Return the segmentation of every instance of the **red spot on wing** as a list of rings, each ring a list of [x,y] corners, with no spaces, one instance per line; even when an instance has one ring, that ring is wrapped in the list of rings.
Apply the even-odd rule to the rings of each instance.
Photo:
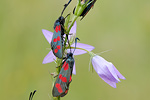
[[[59,27],[57,25],[55,29],[56,33],[57,33],[59,29]]]
[[[60,36],[58,36],[57,39],[57,41],[60,41]]]
[[[57,49],[60,49],[61,48],[60,45],[57,45]]]
[[[62,74],[60,74],[59,77],[59,79],[62,79]]]
[[[63,68],[66,64],[66,63],[65,61],[62,67]]]
[[[60,26],[59,24],[58,29],[60,32]]]
[[[60,25],[58,27],[57,25],[55,29],[56,33],[59,31],[60,31]]]
[[[70,77],[69,82],[71,82],[72,81],[71,74]]]
[[[57,42],[57,38],[55,38],[54,37],[53,42]]]
[[[67,78],[66,77],[62,77],[62,73],[61,75],[60,73],[59,78],[62,82],[67,82]]]
[[[56,49],[55,48],[54,53],[57,53],[58,51],[58,49]]]
[[[68,70],[69,66],[69,64],[65,62],[62,68],[64,68],[64,70]]]
[[[63,77],[61,78],[62,82],[67,82],[67,78],[65,77]]]
[[[55,86],[60,94],[61,93],[63,92],[61,87],[59,83],[56,83]]]
[[[68,91],[68,88],[65,92],[66,95]]]

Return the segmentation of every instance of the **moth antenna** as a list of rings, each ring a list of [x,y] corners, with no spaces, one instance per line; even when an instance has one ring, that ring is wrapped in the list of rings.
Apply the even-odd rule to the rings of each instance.
[[[66,19],[70,14],[71,13],[67,14],[67,16],[63,19]]]
[[[31,100],[32,94],[32,93],[31,91],[29,98],[29,100]]]
[[[77,41],[77,40],[81,41],[80,40],[79,38],[75,38],[75,47],[73,53],[75,52]]]
[[[71,52],[71,48],[68,38],[68,34],[67,37],[68,44],[70,48],[70,52]]]
[[[66,8],[72,0],[68,0],[70,1],[68,3],[64,5],[64,8],[61,14],[61,17],[63,13]]]
[[[35,89],[32,95],[34,96],[34,95],[36,91]]]
[[[36,91],[35,89],[33,93],[31,91],[29,98],[29,100],[33,100],[32,99]]]

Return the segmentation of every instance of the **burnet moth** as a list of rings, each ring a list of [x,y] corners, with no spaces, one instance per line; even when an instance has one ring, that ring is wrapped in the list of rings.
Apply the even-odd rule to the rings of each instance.
[[[97,0],[89,0],[88,4],[86,5],[88,5],[84,10],[80,16],[81,16],[83,17],[79,20],[82,20],[89,11],[94,5],[96,1]],[[86,2],[88,0],[81,0],[81,2]],[[76,6],[73,11],[73,15],[74,13]]]
[[[35,91],[30,93],[29,100],[32,100],[34,95],[36,91],[35,89]]]
[[[53,88],[52,93],[53,97],[58,97],[58,96],[62,97],[66,95],[68,92],[69,88],[69,84],[70,84],[72,80],[72,75],[73,67],[75,60],[74,62],[73,54],[76,48],[77,39],[79,40],[77,37],[75,40],[75,48],[72,54],[71,50],[70,48],[70,53],[67,53],[67,56],[64,60],[60,67],[61,67],[60,73],[58,75]]]
[[[72,0],[70,0],[66,5],[65,3],[64,8],[62,12],[60,17],[55,21],[54,26],[54,32],[51,43],[51,48],[53,52],[53,53],[56,57],[61,58],[63,57],[63,47],[64,43],[63,38],[64,33],[65,35],[64,30],[65,32],[64,27],[65,19],[62,15],[64,11],[69,4]]]

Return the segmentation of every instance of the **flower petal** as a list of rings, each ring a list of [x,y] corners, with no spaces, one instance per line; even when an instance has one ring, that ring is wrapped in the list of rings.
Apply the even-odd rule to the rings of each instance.
[[[100,76],[105,82],[114,88],[116,88],[116,83],[109,80],[110,79],[105,78],[105,76]]]
[[[77,25],[75,20],[74,24],[71,29],[69,33],[72,34],[76,33],[76,27]]]
[[[42,63],[44,64],[49,63],[54,61],[55,58],[56,60],[56,58],[53,53],[52,50],[45,56],[45,57]]]
[[[69,33],[71,35],[68,35],[68,38],[70,43],[74,43],[74,41],[76,37],[76,22],[75,22],[71,29]]]
[[[108,66],[107,67],[110,72],[116,80],[120,82],[119,77],[117,75],[116,71],[115,71],[113,66],[115,66],[110,62],[108,62]]]
[[[72,73],[75,75],[76,75],[76,73],[75,62],[74,64]]]
[[[92,59],[92,63],[95,70],[97,72],[99,76],[103,76],[104,78],[107,78],[109,80],[117,83],[118,81],[112,74],[111,72],[109,71],[108,66],[112,66],[105,59],[99,56],[95,56],[95,57],[93,57],[93,59]],[[105,76],[105,77],[104,76]]]
[[[105,59],[97,55],[93,57],[92,60],[92,64],[95,70],[102,79],[111,86],[115,88],[116,88],[116,83],[118,83],[120,77],[123,78],[124,78],[120,73],[111,62],[106,61]]]
[[[77,48],[81,48],[85,49],[89,51],[91,51],[95,48],[93,46],[81,43],[77,43],[76,46]],[[74,53],[74,55],[80,55],[88,52],[85,51],[80,49],[76,49]],[[71,45],[71,47],[75,47],[75,43]],[[67,52],[70,52],[70,49],[68,49]],[[71,49],[72,53],[74,50],[75,49]]]
[[[53,33],[47,30],[43,29],[42,30],[42,31],[45,37],[49,43],[49,45],[52,39]]]
[[[113,67],[118,77],[118,78],[123,79],[125,80],[126,78],[118,71],[114,65],[113,66]]]

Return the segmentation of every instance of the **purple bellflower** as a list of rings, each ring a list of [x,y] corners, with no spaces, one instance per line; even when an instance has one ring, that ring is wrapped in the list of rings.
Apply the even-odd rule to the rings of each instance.
[[[93,54],[94,56],[93,55],[91,59],[92,63],[92,64],[95,70],[100,77],[101,78],[107,83],[114,88],[116,88],[116,83],[120,82],[119,77],[121,79],[125,79],[125,78],[115,67],[112,63],[107,61],[103,58],[97,55]]]
[[[88,51],[91,51],[95,48],[93,46],[81,43],[77,43],[76,45],[76,49],[77,48],[74,53],[74,55],[80,55],[88,52],[85,52],[87,51],[81,50],[82,49],[84,49]],[[55,59],[56,61],[56,58],[52,51],[52,49],[45,57],[43,61],[43,64],[49,63],[54,61]],[[47,30],[43,29],[42,30],[42,31],[45,37],[49,43],[50,44],[52,39],[53,33]],[[69,34],[69,39],[72,40],[74,39],[71,38],[75,38],[76,34],[76,22],[75,22],[71,29],[69,33],[73,35],[70,36]],[[71,73],[76,74],[75,65],[74,63],[73,72]],[[72,42],[70,41],[72,43],[73,43],[71,46],[71,47],[75,47],[75,44],[73,42],[73,40]],[[70,52],[70,49],[67,49],[67,52]],[[71,49],[72,52],[74,49]],[[78,48],[82,48],[80,49],[78,49]]]

